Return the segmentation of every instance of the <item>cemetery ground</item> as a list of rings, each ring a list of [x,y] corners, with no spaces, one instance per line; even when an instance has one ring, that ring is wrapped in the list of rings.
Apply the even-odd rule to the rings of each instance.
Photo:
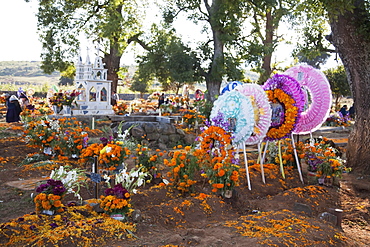
[[[0,150],[0,246],[7,246],[223,246],[367,246],[370,242],[370,178],[359,174],[358,170],[344,175],[337,186],[308,185],[304,170],[305,185],[301,183],[297,170],[286,170],[286,179],[282,178],[279,169],[272,169],[266,172],[266,184],[262,184],[261,175],[252,164],[250,175],[251,181],[251,190],[249,190],[245,176],[241,176],[240,186],[236,187],[231,198],[224,198],[211,192],[211,188],[204,184],[195,184],[195,195],[182,195],[160,185],[161,180],[155,180],[139,189],[138,193],[132,196],[132,203],[136,216],[129,219],[126,227],[120,222],[110,218],[97,216],[85,207],[71,207],[61,217],[35,214],[35,207],[31,197],[37,182],[46,179],[51,171],[42,166],[35,167],[21,165],[27,154],[39,151],[26,146],[19,123],[7,124],[1,118]],[[348,137],[348,131],[328,131],[313,134],[321,135],[339,142]],[[329,217],[322,217],[324,212],[332,212],[331,209],[343,209],[342,223],[339,227],[336,220]],[[94,186],[91,182],[89,188],[83,188],[81,194],[84,199],[93,199],[95,193]],[[63,203],[67,204],[73,197],[67,197]],[[255,154],[248,153],[248,158],[252,160]],[[102,184],[99,188],[100,195],[104,189]],[[345,144],[340,150],[345,152]],[[64,161],[73,164],[74,160]],[[162,166],[164,175],[166,170]]]

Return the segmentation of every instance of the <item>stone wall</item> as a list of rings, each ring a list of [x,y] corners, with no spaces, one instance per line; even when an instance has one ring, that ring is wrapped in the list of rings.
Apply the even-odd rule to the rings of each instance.
[[[130,130],[130,136],[140,142],[144,142],[146,144],[151,148],[158,148],[162,150],[167,149],[171,149],[175,146],[180,145],[192,145],[196,137],[194,134],[189,134],[185,133],[182,129],[177,129],[173,123],[154,122],[140,121],[135,121],[131,122],[124,122],[122,125],[122,132],[128,129],[133,126]],[[118,132],[119,122],[112,123],[112,129],[114,133]]]
[[[141,98],[140,97],[140,94],[124,94],[120,93],[119,95],[119,99],[121,100],[130,101],[137,99]],[[147,100],[150,95],[151,94],[143,94],[143,99]],[[191,94],[188,96],[192,99],[194,99],[194,94]],[[166,98],[167,97],[171,95],[176,95],[174,94],[166,94]]]

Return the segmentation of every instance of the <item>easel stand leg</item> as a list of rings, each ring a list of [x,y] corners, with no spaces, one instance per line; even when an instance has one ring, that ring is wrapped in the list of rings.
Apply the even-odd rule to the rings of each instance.
[[[302,175],[301,168],[298,157],[296,147],[295,145],[293,133],[291,135],[293,149],[294,153],[297,166],[301,182],[302,182],[303,185],[304,183],[303,177]]]
[[[246,153],[246,149],[245,146],[246,146],[245,142],[242,143],[243,147],[244,159],[245,163],[246,173],[248,185],[248,189],[251,190],[251,184],[249,175],[248,162]]]

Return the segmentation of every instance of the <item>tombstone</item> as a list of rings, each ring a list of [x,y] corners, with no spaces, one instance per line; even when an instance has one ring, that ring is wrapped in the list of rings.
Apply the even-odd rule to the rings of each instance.
[[[75,115],[113,115],[114,113],[111,104],[111,81],[107,81],[107,69],[104,69],[101,57],[97,55],[93,65],[90,61],[89,55],[87,54],[85,63],[83,63],[81,55],[80,54],[79,59],[76,65],[76,74],[75,83],[76,89],[81,93],[76,100],[78,107],[73,109],[72,114]]]

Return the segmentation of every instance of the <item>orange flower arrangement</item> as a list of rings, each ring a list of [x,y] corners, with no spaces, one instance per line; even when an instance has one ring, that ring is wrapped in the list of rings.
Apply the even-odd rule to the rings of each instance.
[[[129,191],[122,186],[122,184],[116,184],[113,188],[109,188],[105,190],[105,196],[102,195],[100,198],[100,207],[108,214],[121,214],[125,215],[131,211],[130,196],[130,195]]]
[[[284,138],[292,132],[295,126],[298,117],[299,109],[295,104],[296,104],[295,100],[281,89],[276,89],[274,90],[268,90],[266,91],[269,101],[273,103],[278,103],[283,105],[285,110],[284,115],[284,121],[281,125],[274,127],[270,127],[266,135],[270,139],[275,140]]]
[[[318,177],[328,178],[337,177],[341,178],[343,173],[344,172],[348,172],[351,170],[345,166],[345,161],[341,159],[338,155],[338,150],[330,145],[330,142],[325,137],[312,145],[308,143],[304,145],[303,150],[303,159],[307,162],[308,166],[308,170],[312,172],[317,172]]]
[[[126,103],[122,102],[118,102],[118,104],[113,106],[114,107],[112,107],[116,115],[123,115],[128,113],[128,105]]]
[[[60,212],[63,212],[63,207],[62,209],[63,203],[62,205],[61,199],[62,197],[58,195],[41,193],[34,198],[34,201],[36,205],[36,211],[39,212],[43,211],[44,210],[48,210]]]
[[[158,171],[158,164],[161,163],[161,156],[164,154],[158,149],[155,153],[145,145],[139,144],[137,144],[135,150],[134,154],[135,158],[135,165],[140,166],[138,167],[143,167],[142,171],[145,172],[149,172],[156,178],[160,177],[160,173]]]
[[[212,167],[216,160],[220,162],[228,158],[233,157],[233,150],[231,144],[231,139],[232,141],[231,135],[222,128],[217,126],[211,126],[203,131],[201,135],[197,138],[200,143],[200,147],[195,150],[194,155],[198,157],[198,162],[204,166]]]
[[[36,205],[36,211],[39,212],[44,210],[48,210],[60,212],[63,212],[61,200],[65,194],[66,193],[66,189],[63,184],[60,180],[48,179],[46,183],[39,185],[35,192],[39,192],[39,193],[34,199],[34,201]]]
[[[129,207],[130,204],[129,204],[128,200],[121,198],[117,198],[116,196],[111,195],[107,196],[101,196],[101,201],[100,205],[102,209],[103,207],[104,211],[112,213],[112,212],[119,211],[126,207]]]
[[[195,123],[198,123],[199,125],[203,124],[206,118],[206,117],[200,114],[199,113],[198,111],[189,109],[185,109],[187,110],[183,110],[184,114],[182,118],[184,123],[186,123],[189,125],[195,125]]]
[[[182,150],[178,150],[169,154],[171,160],[164,159],[164,164],[171,168],[171,172],[167,174],[170,178],[170,184],[175,188],[183,193],[189,192],[193,189],[193,185],[198,182],[195,179],[195,172],[200,170],[197,162],[197,158],[193,154],[189,145]],[[179,145],[178,148],[182,148]]]
[[[76,120],[76,118],[67,118],[53,119],[51,120],[44,116],[39,117],[29,118],[25,118],[24,133],[28,146],[36,147],[40,148],[40,152],[45,152],[46,148],[50,149],[50,153],[47,154],[64,159],[74,155],[79,155],[83,147],[87,145],[88,134],[87,133],[88,128],[83,128],[81,122]]]
[[[98,156],[99,162],[101,164],[110,170],[114,170],[120,165],[124,162],[124,160],[128,158],[131,152],[127,147],[123,147],[121,142],[117,142],[113,143],[109,143],[105,145],[101,143],[100,144],[96,143],[90,145],[81,151],[81,157],[80,161],[83,162],[92,161],[94,156]]]
[[[213,190],[211,191],[216,192],[220,191],[224,194],[226,190],[231,190],[238,185],[239,179],[239,167],[236,163],[237,161],[234,157],[234,149],[231,144],[231,135],[222,128],[217,126],[210,126],[199,136],[200,148],[195,150],[194,155],[198,157],[199,166],[206,172],[202,176],[208,178]]]

